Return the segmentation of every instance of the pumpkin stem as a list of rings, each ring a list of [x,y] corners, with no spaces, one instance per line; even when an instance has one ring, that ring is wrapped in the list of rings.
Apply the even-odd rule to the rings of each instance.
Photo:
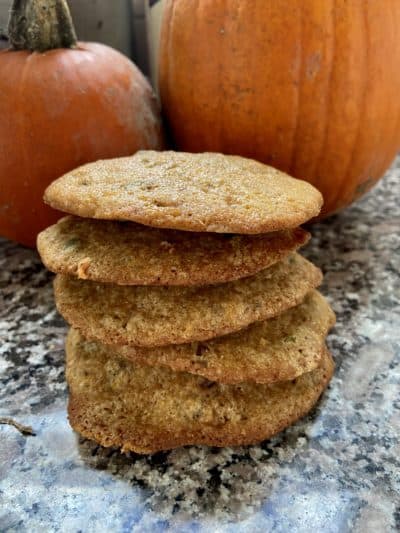
[[[77,39],[74,27],[68,6],[66,0],[13,0],[8,29],[10,43],[12,50],[27,50],[41,52],[58,48],[73,48],[77,43]]]

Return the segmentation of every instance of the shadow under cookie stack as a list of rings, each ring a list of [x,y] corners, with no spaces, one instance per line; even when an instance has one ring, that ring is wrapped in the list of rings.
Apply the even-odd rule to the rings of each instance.
[[[312,409],[333,374],[333,363],[324,341],[336,317],[325,299],[316,289],[322,281],[321,271],[295,251],[309,240],[309,234],[298,226],[319,213],[323,198],[314,187],[255,161],[233,156],[142,151],[131,157],[90,163],[69,173],[52,183],[45,193],[45,202],[71,215],[38,235],[38,248],[45,266],[57,274],[54,285],[57,308],[71,326],[66,343],[70,423],[77,432],[103,445],[143,454],[190,444],[230,446],[258,443],[282,430]]]

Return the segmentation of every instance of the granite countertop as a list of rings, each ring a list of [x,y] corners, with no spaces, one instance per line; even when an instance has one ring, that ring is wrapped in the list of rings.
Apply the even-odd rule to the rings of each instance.
[[[325,280],[322,289],[337,312],[337,324],[328,341],[337,365],[335,377],[323,398],[311,415],[273,439],[259,446],[221,450],[202,447],[188,447],[151,456],[123,455],[78,438],[69,427],[66,416],[66,389],[63,370],[63,343],[66,327],[54,308],[50,275],[42,266],[35,252],[5,241],[0,242],[0,414],[32,426],[36,436],[25,436],[12,426],[0,425],[0,531],[133,532],[189,531],[200,532],[387,532],[400,530],[400,385],[400,204],[400,158],[382,182],[366,198],[342,213],[312,227],[313,239],[303,252],[324,270]]]

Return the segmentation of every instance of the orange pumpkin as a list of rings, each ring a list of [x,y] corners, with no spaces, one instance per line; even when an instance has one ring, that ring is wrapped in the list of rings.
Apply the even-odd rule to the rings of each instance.
[[[60,214],[43,204],[42,198],[44,189],[50,182],[69,170],[89,161],[132,154],[139,149],[161,149],[163,145],[158,106],[149,84],[132,62],[118,52],[104,45],[92,43],[77,43],[65,0],[24,0],[15,0],[9,28],[11,48],[0,53],[0,234],[33,247],[38,232],[59,218]]]
[[[166,0],[161,37],[159,84],[163,110],[177,148],[195,152],[209,150],[243,155],[263,161],[317,186],[324,195],[325,203],[323,214],[327,215],[347,205],[369,189],[385,172],[400,146],[400,0],[291,0],[228,0]]]

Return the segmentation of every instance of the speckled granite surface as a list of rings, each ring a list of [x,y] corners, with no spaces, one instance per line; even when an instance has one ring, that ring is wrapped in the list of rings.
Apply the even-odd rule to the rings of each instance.
[[[223,450],[190,447],[148,457],[125,456],[78,439],[69,427],[66,418],[66,392],[63,373],[63,338],[67,328],[54,310],[50,276],[42,267],[36,253],[0,240],[0,416],[12,416],[35,429],[36,436],[23,436],[13,427],[0,425],[0,531],[131,532],[191,531],[246,532],[387,532],[400,530],[400,277],[400,163],[400,159],[382,183],[358,204],[312,229],[314,238],[304,253],[325,270],[324,289],[337,313],[338,323],[329,340],[337,365],[336,377],[313,414],[272,440],[255,447]]]

